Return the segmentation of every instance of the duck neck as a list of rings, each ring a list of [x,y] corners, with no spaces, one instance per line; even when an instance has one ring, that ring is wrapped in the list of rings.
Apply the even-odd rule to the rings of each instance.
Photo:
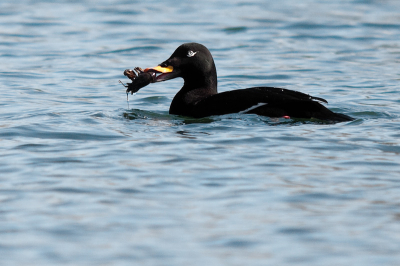
[[[184,81],[184,85],[181,90],[187,93],[191,91],[199,90],[202,91],[202,92],[205,97],[210,95],[217,94],[217,74],[216,69],[214,64],[212,64],[212,68],[207,71],[190,72],[185,76],[183,76]]]
[[[185,94],[197,94],[200,96],[204,97],[208,97],[209,95],[213,95],[218,93],[217,90],[217,83],[216,79],[215,81],[210,78],[210,80],[204,81],[205,80],[200,80],[196,81],[196,80],[185,81],[183,86],[180,91],[181,92]]]
[[[181,89],[175,96],[171,104],[170,109],[170,114],[185,115],[191,115],[191,110],[193,106],[201,100],[213,95],[217,94],[217,77],[215,72],[215,75],[200,76],[188,78],[184,79],[184,85]]]

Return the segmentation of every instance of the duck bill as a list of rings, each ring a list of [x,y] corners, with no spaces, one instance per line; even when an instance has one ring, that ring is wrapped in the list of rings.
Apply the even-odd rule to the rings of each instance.
[[[168,80],[175,78],[179,76],[179,72],[171,66],[163,67],[159,66],[155,66],[157,67],[147,68],[143,71],[146,72],[153,74],[153,82],[160,82]]]

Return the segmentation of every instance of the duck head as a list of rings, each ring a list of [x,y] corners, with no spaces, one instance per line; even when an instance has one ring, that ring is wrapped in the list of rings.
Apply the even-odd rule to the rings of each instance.
[[[160,82],[180,77],[184,79],[184,88],[186,87],[192,89],[208,87],[216,90],[217,86],[217,76],[215,64],[212,56],[209,50],[204,45],[196,43],[186,43],[179,46],[169,58],[155,67],[145,69],[144,72],[153,74],[153,82]]]

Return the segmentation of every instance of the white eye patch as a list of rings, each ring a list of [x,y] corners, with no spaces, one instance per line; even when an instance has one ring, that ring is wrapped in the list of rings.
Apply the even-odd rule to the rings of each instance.
[[[187,56],[189,57],[193,57],[197,52],[198,51],[194,52],[190,50],[190,52],[189,50]]]

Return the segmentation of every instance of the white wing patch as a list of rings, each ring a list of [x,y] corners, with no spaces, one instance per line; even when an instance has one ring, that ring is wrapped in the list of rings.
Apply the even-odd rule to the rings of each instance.
[[[198,51],[194,52],[191,50],[189,51],[188,52],[187,56],[189,57],[193,57],[197,52]]]
[[[267,105],[267,103],[259,103],[255,105],[250,107],[250,108],[247,109],[238,113],[242,114],[246,113],[252,110],[262,106]]]

